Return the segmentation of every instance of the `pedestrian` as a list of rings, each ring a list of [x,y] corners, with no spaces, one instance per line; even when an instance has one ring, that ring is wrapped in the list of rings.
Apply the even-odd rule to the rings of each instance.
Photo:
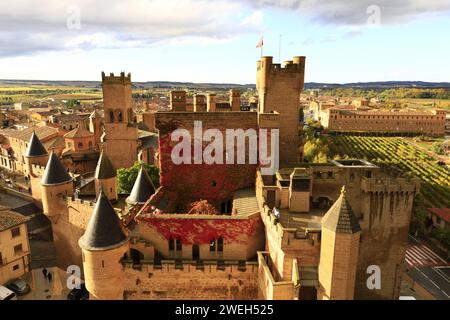
[[[45,267],[42,271],[43,274],[46,279],[47,277],[47,275],[48,271]]]
[[[48,272],[47,277],[50,284],[52,280],[52,276],[51,272]]]

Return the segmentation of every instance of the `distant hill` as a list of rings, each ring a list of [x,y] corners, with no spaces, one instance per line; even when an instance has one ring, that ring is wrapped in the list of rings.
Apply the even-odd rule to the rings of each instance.
[[[450,89],[450,82],[434,82],[412,81],[386,81],[382,82],[361,82],[340,84],[338,83],[323,83],[309,82],[305,83],[305,89],[321,89],[344,88],[351,88],[369,90],[378,90],[403,87],[410,88],[427,88],[432,89],[441,88]],[[213,90],[225,90],[231,88],[239,88],[243,89],[250,88],[255,88],[255,84],[212,83],[175,82],[165,81],[148,81],[144,82],[133,82],[134,88],[179,88],[194,89]],[[57,86],[73,86],[91,88],[100,88],[101,81],[65,81],[31,80],[0,80],[0,84],[17,85],[34,85]]]

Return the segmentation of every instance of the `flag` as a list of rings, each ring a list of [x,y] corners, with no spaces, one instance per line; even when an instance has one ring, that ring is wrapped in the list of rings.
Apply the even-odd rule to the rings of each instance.
[[[257,43],[256,48],[262,48],[264,43],[263,42],[263,37],[261,37],[260,41]]]

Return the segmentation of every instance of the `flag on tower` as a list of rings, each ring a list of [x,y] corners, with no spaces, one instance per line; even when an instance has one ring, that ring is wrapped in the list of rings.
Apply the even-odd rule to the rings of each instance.
[[[260,40],[257,44],[256,48],[262,48],[264,43],[263,42],[263,35]]]

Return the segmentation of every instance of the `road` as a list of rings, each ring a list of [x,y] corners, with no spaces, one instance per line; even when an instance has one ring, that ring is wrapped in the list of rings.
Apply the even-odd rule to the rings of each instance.
[[[450,300],[450,264],[436,253],[428,246],[424,244],[412,236],[409,236],[409,242],[406,251],[406,255],[405,259],[408,265],[408,274],[413,280],[419,284],[429,292],[437,299],[442,300]]]

